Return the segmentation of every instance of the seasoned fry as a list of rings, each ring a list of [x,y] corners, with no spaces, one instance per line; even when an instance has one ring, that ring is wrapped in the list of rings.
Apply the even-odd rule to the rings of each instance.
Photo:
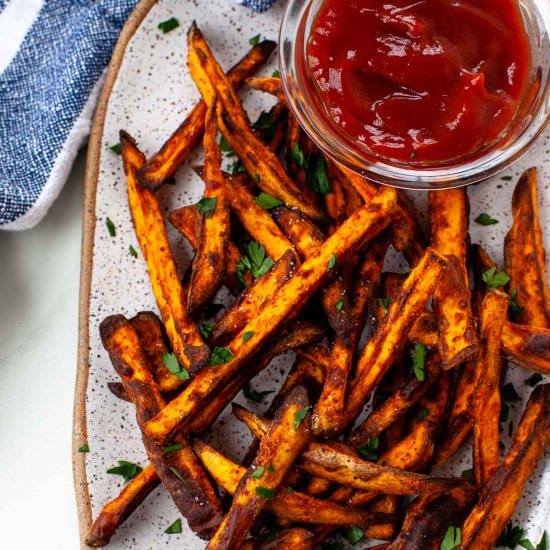
[[[281,102],[287,104],[287,102],[282,85],[282,80],[278,77],[251,77],[246,80],[246,83],[250,88],[267,93],[276,97]]]
[[[272,541],[267,541],[260,544],[258,550],[313,550],[314,546],[314,539],[312,533],[302,528],[292,528],[281,531]]]
[[[204,175],[205,188],[202,203],[209,206],[201,218],[201,226],[199,243],[192,266],[187,305],[188,312],[192,313],[203,307],[214,295],[222,284],[222,280],[226,265],[226,252],[230,234],[230,226],[229,213],[227,205],[225,185],[221,171],[221,153],[216,138],[217,133],[216,116],[217,104],[215,100],[207,111],[203,141],[205,154]]]
[[[439,550],[442,540],[449,525],[459,524],[467,514],[468,510],[476,495],[475,487],[465,483],[452,488],[439,490],[433,493],[419,496],[409,505],[402,529],[397,538],[388,546],[388,550]]]
[[[434,309],[438,318],[439,345],[443,368],[450,369],[473,357],[477,350],[477,334],[471,307],[471,297],[466,262],[468,242],[468,205],[465,188],[429,192],[429,213],[431,232],[431,246],[448,259],[447,274],[442,280],[434,298]]]
[[[550,328],[550,292],[546,269],[546,259],[539,217],[537,190],[537,172],[535,168],[531,168],[524,173],[520,179],[513,194],[512,207],[514,222],[505,240],[504,254],[505,260],[505,269],[510,277],[509,289],[516,293],[517,301],[523,309],[523,313],[517,317],[522,324],[546,328]]]
[[[217,495],[200,463],[183,437],[178,437],[177,441],[183,445],[181,449],[165,455],[162,447],[144,436],[144,444],[151,462],[160,478],[174,500],[175,504],[187,520],[191,528],[201,537],[210,538],[221,518],[221,506]],[[119,315],[106,318],[101,324],[100,333],[104,347],[108,352],[114,367],[121,378],[126,391],[136,406],[136,416],[141,427],[164,407],[165,403],[147,367],[147,360],[141,348],[137,334],[125,317]]]
[[[292,250],[288,250],[275,264],[269,271],[255,281],[242,293],[238,299],[224,314],[216,324],[211,336],[211,340],[214,345],[220,345],[229,342],[261,309],[283,285],[287,281],[292,277],[296,270],[296,256]]]
[[[550,329],[546,329],[537,327],[533,327],[506,322],[504,325],[502,335],[502,351],[506,359],[524,367],[546,375],[550,375]]]
[[[195,146],[199,144],[203,134],[206,111],[206,105],[204,101],[200,101],[182,123],[174,132],[163,145],[159,151],[148,160],[138,173],[138,178],[141,184],[154,191],[174,174],[176,170],[187,158]],[[251,48],[249,52],[228,72],[227,76],[230,83],[236,88],[241,87],[249,76],[255,73],[265,62],[276,47],[275,42],[265,40]]]
[[[394,517],[382,513],[378,514],[313,498],[303,493],[295,491],[288,491],[283,486],[265,506],[265,510],[285,519],[295,522],[316,524],[365,526],[373,523],[394,519]],[[218,485],[231,494],[235,493],[240,481],[246,475],[247,469],[236,464],[223,455],[198,439],[193,446],[195,452]]]
[[[369,301],[373,294],[376,282],[379,278],[389,243],[387,235],[382,234],[370,244],[359,268],[353,292],[353,302],[350,313],[349,330],[337,335],[334,343],[322,393],[316,405],[313,417],[313,431],[316,436],[323,435],[335,435],[340,429],[344,421],[345,400],[348,384],[348,378],[359,340],[366,319]]]
[[[327,240],[322,248],[315,251],[302,265],[295,275],[279,291],[269,303],[269,307],[264,306],[257,317],[249,321],[228,347],[232,358],[226,363],[200,372],[183,391],[152,420],[146,426],[147,435],[159,441],[165,440],[185,425],[200,409],[204,402],[224,385],[226,381],[239,371],[247,359],[261,348],[272,335],[284,324],[299,314],[300,310],[329,277],[330,271],[326,268],[334,256],[337,262],[343,263],[369,240],[373,238],[385,228],[395,205],[396,197],[395,190],[388,188],[381,188],[370,203],[361,208],[353,215]],[[243,339],[244,333],[251,333],[251,338]]]
[[[446,265],[445,259],[429,248],[424,257],[412,271],[403,286],[397,300],[392,303],[384,320],[363,351],[359,360],[355,378],[351,385],[345,415],[345,420],[348,425],[357,417],[376,385],[398,356],[405,345],[407,335],[416,318],[424,309],[435,289],[440,276]]]
[[[477,503],[464,523],[462,530],[462,550],[490,550],[495,544],[497,539],[510,519],[521,496],[524,486],[550,442],[550,384],[538,386],[532,393],[514,437],[509,451],[494,475],[483,488]]]
[[[482,305],[480,331],[480,347],[476,361],[475,374],[475,383],[472,404],[474,445],[473,450],[475,479],[479,487],[484,486],[497,470],[499,463],[499,420],[501,401],[499,388],[501,371],[501,356],[500,351],[502,330],[507,314],[509,299],[507,295],[499,291],[491,290],[487,293]]]
[[[199,223],[201,219],[196,205],[189,205],[170,211],[168,215],[168,219],[173,226],[186,238],[193,249],[197,250],[199,243]],[[232,241],[228,241],[227,245],[226,256],[225,283],[234,295],[239,293],[240,283],[237,278],[237,266],[241,256],[239,249]],[[242,275],[245,286],[249,286],[253,281],[253,276],[251,272],[247,272]]]
[[[298,386],[291,391],[284,403],[277,412],[264,442],[261,443],[256,458],[236,489],[231,508],[207,546],[208,550],[238,548],[245,538],[248,531],[266,504],[274,495],[286,474],[308,443],[310,438],[310,417],[308,412],[302,416],[302,411],[308,411],[308,398],[305,388]],[[261,478],[254,473],[260,468],[264,469]],[[300,423],[295,419],[300,418]]]
[[[129,134],[121,131],[120,140],[122,154],[127,180],[129,204],[138,240],[146,262],[152,287],[169,340],[181,366],[194,373],[207,362],[209,354],[209,350],[202,340],[198,327],[187,314],[185,295],[178,276],[168,240],[161,211],[156,197],[153,192],[143,188],[136,181],[136,171],[143,165],[144,157]],[[182,382],[174,376],[174,388],[181,386]]]
[[[193,24],[188,33],[189,57],[189,68],[207,104],[216,92],[224,106],[225,115],[218,116],[218,125],[221,132],[239,158],[250,175],[262,190],[299,209],[314,220],[322,221],[327,218],[319,208],[306,202],[301,198],[299,189],[283,169],[277,156],[254,135],[250,128],[247,117],[232,87],[214,57],[197,26]]]
[[[93,547],[103,547],[107,545],[121,523],[127,519],[143,501],[159,484],[160,480],[153,466],[148,465],[133,479],[128,482],[123,489],[119,496],[104,506],[96,518],[89,530],[86,536],[86,544]]]
[[[350,443],[355,446],[363,445],[373,438],[377,437],[416,404],[421,397],[428,391],[438,378],[441,371],[440,356],[436,353],[432,353],[426,358],[425,371],[425,379],[421,381],[412,373],[403,385],[378,407],[373,412],[365,421],[356,428],[349,438]]]

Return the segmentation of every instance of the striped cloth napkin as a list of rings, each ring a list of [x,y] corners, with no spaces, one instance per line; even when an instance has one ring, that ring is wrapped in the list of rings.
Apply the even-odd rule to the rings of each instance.
[[[105,72],[122,27],[139,0],[0,0],[0,229],[17,230],[31,228],[42,219],[59,193],[69,173],[76,155],[89,133],[94,110]],[[241,3],[257,11],[266,11],[275,0],[240,0]]]

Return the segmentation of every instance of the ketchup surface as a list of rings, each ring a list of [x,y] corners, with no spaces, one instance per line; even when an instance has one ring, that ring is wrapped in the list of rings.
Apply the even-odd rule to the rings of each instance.
[[[512,121],[527,89],[531,60],[529,42],[516,0],[325,0],[315,19],[307,46],[307,63],[316,89],[331,118],[353,139],[365,144],[372,153],[405,164],[428,163],[439,164],[458,160],[494,144]]]

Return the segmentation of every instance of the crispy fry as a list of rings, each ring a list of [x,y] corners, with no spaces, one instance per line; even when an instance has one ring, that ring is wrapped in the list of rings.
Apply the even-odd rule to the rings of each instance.
[[[464,523],[462,530],[462,550],[490,550],[494,545],[498,537],[510,519],[521,496],[524,486],[550,442],[550,384],[538,386],[532,393],[514,437],[509,451],[494,475],[483,488],[477,503]]]
[[[364,526],[394,518],[387,514],[382,513],[378,514],[313,498],[303,493],[281,487],[274,498],[266,504],[265,509],[281,518],[296,522],[318,524]],[[236,464],[220,453],[198,439],[193,446],[195,452],[218,485],[230,494],[234,494],[241,480],[245,476],[247,471],[245,467]]]
[[[269,120],[270,126],[264,129],[255,130],[267,146],[274,152],[278,152],[280,148],[284,145],[287,129],[288,120],[289,116],[287,106],[283,103],[278,101],[270,110],[267,115]]]
[[[396,539],[388,546],[388,550],[439,550],[441,542],[449,525],[460,523],[467,514],[468,510],[476,495],[475,488],[469,484],[465,483],[452,488],[439,490],[431,494],[419,496],[410,504],[400,533]]]
[[[337,335],[334,343],[322,393],[316,405],[313,417],[313,430],[315,435],[332,435],[338,433],[343,421],[349,374],[362,330],[366,320],[368,303],[373,294],[375,286],[380,274],[389,244],[386,234],[383,234],[370,244],[359,268],[353,294],[353,301],[350,314],[349,330]]]
[[[421,381],[412,373],[403,385],[378,407],[373,412],[365,421],[356,428],[349,438],[350,443],[355,446],[364,445],[370,440],[378,436],[417,403],[420,398],[428,391],[438,378],[441,371],[440,356],[436,353],[432,353],[427,356],[425,367],[425,379]]]
[[[281,102],[287,104],[287,102],[282,85],[282,80],[278,77],[251,77],[246,80],[247,85],[251,88],[275,96]]]
[[[465,188],[454,189],[429,192],[429,211],[432,247],[448,259],[447,273],[441,282],[434,298],[434,309],[438,318],[439,345],[443,368],[450,369],[474,356],[477,349],[477,335],[471,308],[471,297],[466,262],[468,242],[468,203]]]
[[[345,420],[348,425],[357,417],[376,385],[398,356],[405,345],[407,335],[415,319],[424,309],[435,289],[441,274],[446,264],[445,259],[429,248],[424,257],[413,270],[403,285],[398,299],[391,304],[384,320],[361,354],[357,367],[356,375],[350,389],[345,415]]]
[[[480,332],[480,347],[476,361],[475,374],[475,384],[472,403],[474,445],[473,450],[475,479],[479,487],[485,485],[498,469],[499,461],[499,420],[501,401],[499,388],[501,371],[501,356],[500,351],[502,330],[507,314],[509,299],[507,295],[499,291],[492,290],[487,293],[482,305]]]
[[[146,262],[153,290],[166,331],[174,352],[182,366],[192,372],[196,371],[207,362],[209,354],[209,350],[202,340],[198,327],[187,314],[185,297],[170,249],[163,218],[157,199],[153,192],[143,188],[138,184],[135,175],[137,170],[143,165],[144,157],[137,148],[133,139],[126,132],[121,132],[120,141],[127,180],[129,204],[138,240]],[[174,388],[179,386],[183,383],[174,376]]]
[[[177,507],[187,520],[191,528],[201,537],[208,538],[214,531],[221,518],[221,506],[217,495],[200,463],[183,436],[176,440],[184,446],[171,454],[164,454],[163,448],[145,436],[143,441],[150,460],[160,478],[172,497]],[[141,427],[164,407],[165,403],[147,367],[147,359],[141,348],[137,334],[125,317],[119,315],[106,318],[101,324],[100,333],[104,347],[108,352],[114,367],[121,378],[126,391],[135,404],[138,423]]]
[[[218,125],[221,132],[239,158],[250,175],[262,190],[299,209],[315,220],[322,221],[327,218],[319,208],[306,202],[301,198],[299,189],[283,169],[277,156],[254,135],[249,126],[248,118],[231,86],[209,48],[197,26],[193,24],[188,33],[189,57],[189,66],[194,79],[207,103],[212,100],[213,94],[217,93],[224,107],[225,116],[218,116]]]
[[[128,482],[123,489],[119,496],[104,506],[96,518],[89,530],[86,536],[86,544],[95,547],[103,547],[107,545],[121,523],[127,519],[143,501],[159,484],[160,480],[153,466],[148,464],[136,477]]]
[[[512,209],[514,220],[512,227],[506,237],[504,249],[505,269],[510,277],[509,287],[513,292],[517,291],[517,301],[523,309],[523,313],[517,318],[522,324],[546,328],[550,328],[550,290],[546,270],[546,259],[539,218],[537,191],[537,172],[535,168],[531,168],[524,173],[520,179],[513,194]]]
[[[389,214],[395,206],[396,195],[393,189],[381,188],[371,202],[360,209],[353,215],[330,237],[326,240],[324,246],[317,250],[304,262],[294,277],[289,280],[260,312],[257,317],[247,323],[229,346],[232,358],[226,363],[200,372],[182,392],[154,419],[148,422],[145,432],[151,437],[161,442],[180,429],[198,412],[205,401],[219,390],[242,366],[249,357],[260,349],[279,328],[296,316],[315,292],[320,288],[331,274],[327,267],[331,258],[336,257],[337,261],[343,263],[370,239],[382,232],[389,220]],[[251,333],[251,337],[243,341],[244,333]]]
[[[270,270],[251,284],[217,322],[211,336],[211,340],[214,345],[220,345],[229,342],[248,323],[282,286],[286,282],[292,277],[296,269],[296,256],[292,250],[288,250],[275,264]]]
[[[550,375],[550,329],[533,327],[506,322],[504,325],[502,335],[502,350],[505,357],[509,360],[524,367],[546,375]]]
[[[204,123],[206,111],[206,106],[204,102],[200,101],[176,130],[172,134],[157,153],[151,157],[139,171],[138,178],[141,184],[152,190],[156,189],[175,173],[176,169],[185,161],[194,147],[200,143],[204,130]],[[251,48],[249,52],[228,72],[228,79],[235,88],[241,87],[247,78],[256,72],[260,66],[264,63],[276,47],[275,42],[265,40]]]
[[[314,546],[314,539],[312,533],[302,528],[289,528],[282,531],[271,541],[266,541],[260,544],[258,550],[313,550]]]
[[[173,226],[186,238],[193,249],[197,250],[199,243],[199,233],[200,229],[199,225],[201,218],[196,205],[189,205],[173,210],[168,213],[168,219]],[[227,244],[226,256],[225,283],[233,294],[238,294],[240,285],[236,275],[238,262],[242,256],[237,246],[230,240]],[[245,285],[248,286],[252,283],[253,279],[252,273],[247,272],[242,275]]]
[[[202,201],[207,201],[214,204],[201,218],[201,226],[199,243],[192,266],[187,305],[188,312],[192,313],[203,307],[213,296],[221,285],[226,265],[226,252],[230,234],[230,222],[227,204],[225,185],[221,171],[221,153],[216,138],[217,133],[216,116],[216,101],[207,111],[203,141],[205,154],[204,175],[205,189]]]
[[[277,412],[265,439],[261,443],[256,458],[248,471],[238,484],[231,507],[208,545],[208,550],[236,548],[243,542],[248,531],[266,504],[270,500],[294,462],[306,446],[310,438],[310,417],[308,412],[298,423],[296,420],[303,411],[308,409],[308,398],[305,388],[298,386],[291,391],[284,403]],[[264,472],[260,479],[255,473],[258,468],[264,468]]]
[[[408,335],[409,342],[414,343],[416,342],[421,343],[428,348],[433,349],[438,348],[438,343],[439,339],[437,329],[437,317],[431,312],[423,312],[415,321]]]

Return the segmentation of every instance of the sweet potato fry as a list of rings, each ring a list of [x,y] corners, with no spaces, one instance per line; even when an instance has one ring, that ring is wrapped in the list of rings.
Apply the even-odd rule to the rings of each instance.
[[[218,125],[221,132],[239,158],[250,175],[262,190],[299,209],[314,220],[323,221],[326,217],[320,208],[306,202],[301,198],[299,189],[283,169],[277,156],[253,134],[250,128],[247,117],[231,85],[224,74],[197,26],[193,24],[188,33],[189,57],[189,68],[207,104],[212,94],[217,93],[224,107],[225,115],[218,116]]]
[[[192,372],[196,371],[208,361],[209,349],[204,343],[198,328],[186,311],[187,305],[183,289],[180,282],[166,233],[163,216],[154,193],[140,186],[136,179],[136,173],[143,164],[144,158],[130,135],[121,130],[120,141],[125,171],[127,176],[128,198],[137,237],[147,265],[152,287],[169,340],[181,366]],[[175,377],[174,385],[181,385],[182,381]]]
[[[370,440],[377,437],[416,404],[421,397],[430,389],[440,375],[441,369],[440,356],[436,353],[432,353],[427,356],[425,367],[425,378],[421,381],[412,373],[403,385],[378,407],[372,413],[363,423],[359,425],[351,435],[348,441],[355,446],[365,445]]]
[[[449,525],[455,525],[463,520],[476,496],[475,488],[471,484],[464,483],[453,488],[440,490],[430,494],[418,496],[409,506],[402,529],[397,538],[388,546],[388,550],[439,550],[443,538]]]
[[[258,550],[313,550],[314,546],[314,538],[312,533],[302,528],[290,528],[282,530],[272,541],[267,541],[263,542],[259,545]]]
[[[487,293],[482,306],[480,329],[480,347],[476,361],[475,374],[475,384],[472,403],[474,445],[473,450],[475,479],[479,487],[484,486],[497,470],[499,463],[499,419],[501,404],[501,400],[499,388],[501,371],[501,357],[500,350],[503,325],[507,315],[509,297],[501,291],[492,290]]]
[[[186,238],[193,249],[197,250],[199,246],[199,233],[200,229],[199,225],[201,218],[196,205],[189,205],[173,210],[168,213],[168,219],[173,226]],[[240,283],[237,278],[237,267],[241,254],[237,246],[230,240],[227,244],[226,256],[225,283],[234,295],[239,293]],[[252,283],[253,279],[252,273],[247,272],[242,275],[245,285],[248,286]]]
[[[471,296],[466,265],[468,242],[468,203],[465,188],[429,192],[429,213],[431,233],[431,246],[448,259],[447,273],[441,282],[434,298],[434,309],[438,318],[439,344],[443,368],[450,369],[473,357],[477,349],[477,334],[471,307]]]
[[[383,265],[389,242],[386,234],[382,234],[369,245],[364,258],[359,268],[353,292],[353,302],[351,306],[349,329],[336,335],[322,392],[314,411],[313,420],[313,431],[316,436],[323,435],[333,435],[338,433],[343,422],[346,395],[349,375],[358,344],[366,319],[369,300],[372,296]]]
[[[141,184],[152,190],[156,189],[175,173],[176,169],[185,161],[195,146],[199,144],[204,131],[204,123],[206,111],[206,106],[204,102],[200,101],[181,124],[168,139],[157,153],[151,157],[139,171],[138,178]],[[236,88],[241,87],[247,78],[254,74],[267,59],[276,47],[275,42],[265,40],[251,48],[249,52],[229,71],[227,76],[231,84]]]
[[[281,103],[287,104],[287,102],[282,85],[281,79],[278,77],[251,77],[246,80],[247,85],[252,89],[267,93],[276,97]]]
[[[411,272],[404,284],[397,300],[391,304],[383,323],[379,327],[363,351],[358,363],[356,375],[350,389],[345,415],[345,420],[348,425],[357,417],[376,385],[402,351],[406,341],[406,336],[415,320],[421,313],[432,296],[442,272],[446,265],[445,259],[429,248],[424,257]]]
[[[211,335],[211,342],[215,345],[220,345],[228,342],[247,324],[281,287],[288,280],[292,277],[296,270],[296,256],[292,250],[288,250],[275,264],[270,270],[251,284],[217,322]]]
[[[248,323],[234,339],[224,354],[232,357],[226,363],[200,372],[182,392],[154,419],[148,422],[145,432],[152,438],[163,441],[182,428],[200,409],[208,398],[214,394],[233,376],[240,370],[245,362],[264,345],[281,326],[287,323],[300,312],[313,294],[320,288],[330,275],[328,268],[329,263],[333,257],[342,264],[370,239],[384,230],[395,205],[396,195],[393,189],[381,188],[371,202],[360,209],[353,215],[330,237],[326,240],[324,246],[317,250],[305,261],[297,272],[262,309],[257,316]],[[250,338],[242,338],[247,333],[251,333]]]
[[[531,168],[524,173],[520,179],[513,194],[512,207],[514,222],[505,240],[504,254],[505,260],[505,269],[510,277],[509,289],[516,293],[517,301],[523,309],[523,313],[516,319],[523,324],[545,328],[550,328],[550,290],[546,270],[546,259],[539,217],[537,190],[537,172],[535,168]]]
[[[133,479],[128,482],[123,489],[119,496],[104,506],[94,521],[86,536],[86,544],[93,547],[103,547],[107,545],[121,523],[125,521],[143,501],[159,484],[160,480],[153,466],[148,465]]]
[[[509,360],[524,367],[546,375],[550,375],[550,329],[538,328],[506,322],[504,325],[502,335],[502,350],[505,357]]]
[[[177,441],[182,444],[182,448],[172,453],[166,454],[163,448],[148,438],[143,437],[144,445],[150,460],[160,478],[172,497],[180,512],[186,517],[190,527],[200,536],[207,538],[213,533],[221,518],[221,506],[217,495],[200,463],[187,442],[183,437],[178,437]],[[121,378],[126,391],[135,404],[138,423],[141,427],[164,407],[165,403],[147,367],[147,359],[141,348],[137,334],[128,321],[121,315],[106,318],[100,325],[100,333],[103,344],[109,355],[115,369]]]
[[[409,342],[414,343],[416,342],[421,343],[426,347],[432,349],[438,348],[438,342],[439,340],[437,328],[437,319],[434,313],[430,312],[423,312],[415,321],[408,335]]]
[[[221,153],[216,138],[217,133],[216,116],[217,104],[216,100],[207,110],[203,142],[205,154],[204,165],[204,175],[205,189],[203,198],[199,202],[199,210],[204,207],[204,214],[201,218],[201,226],[199,243],[192,266],[188,295],[187,308],[189,313],[193,313],[203,307],[213,296],[222,284],[222,280],[226,265],[226,252],[230,234],[230,223],[229,212],[227,204],[225,184],[221,172]]]
[[[308,412],[308,398],[305,388],[298,386],[291,391],[284,403],[276,414],[269,430],[261,444],[256,459],[238,484],[231,507],[208,545],[208,550],[238,548],[245,538],[248,531],[268,501],[272,499],[286,474],[308,443],[310,438],[310,416]],[[263,473],[260,477],[257,472],[261,467]]]
[[[275,496],[265,505],[265,510],[285,519],[295,522],[318,524],[364,526],[383,521],[393,520],[394,516],[382,513],[378,514],[314,498],[300,492],[290,490],[286,487],[281,487]],[[247,469],[233,462],[223,455],[198,439],[193,446],[195,452],[217,484],[230,494],[234,494],[242,478],[246,475]]]
[[[510,519],[522,494],[524,486],[550,442],[550,384],[538,386],[532,393],[514,437],[509,451],[494,475],[482,489],[477,503],[463,525],[461,550],[490,550],[495,544],[497,539]]]

